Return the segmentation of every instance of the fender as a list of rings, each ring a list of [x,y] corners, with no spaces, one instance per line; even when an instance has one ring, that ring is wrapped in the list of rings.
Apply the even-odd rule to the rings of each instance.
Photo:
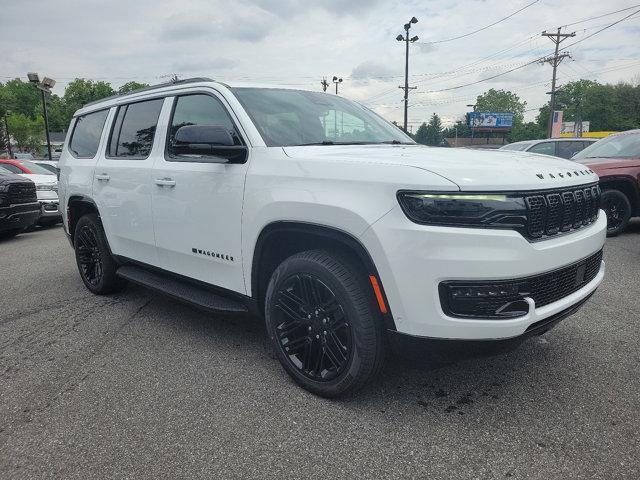
[[[323,244],[333,246],[339,246],[356,255],[364,267],[367,274],[375,276],[383,304],[386,306],[386,312],[381,312],[386,329],[396,330],[395,324],[378,271],[369,253],[361,242],[352,235],[334,227],[298,221],[275,221],[265,226],[259,234],[254,250],[251,268],[251,296],[259,304],[266,291],[266,286],[264,282],[264,273],[260,270],[265,266],[266,252],[266,247],[275,236],[284,234],[301,235],[312,240],[308,248],[296,249],[294,246],[291,254],[310,248],[322,248]],[[378,293],[374,291],[374,298]]]
[[[629,191],[632,195],[629,199],[632,205],[634,215],[638,215],[640,212],[640,187],[632,175],[607,175],[600,178],[599,182],[601,189],[604,190],[611,184],[613,189],[615,184],[623,184]]]

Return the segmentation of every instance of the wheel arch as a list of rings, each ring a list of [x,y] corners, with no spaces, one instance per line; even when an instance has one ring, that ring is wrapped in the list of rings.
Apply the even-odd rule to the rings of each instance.
[[[363,244],[354,236],[342,230],[333,227],[297,221],[276,221],[265,226],[260,233],[255,245],[251,268],[251,295],[262,311],[268,283],[273,272],[281,262],[290,256],[305,250],[325,249],[353,255],[368,276],[374,276],[379,290],[375,292],[373,284],[370,291],[373,301],[377,300],[380,313],[387,329],[396,330],[395,324],[379,273],[371,256]],[[383,309],[377,297],[379,293],[385,309]]]
[[[633,178],[626,176],[618,175],[620,176],[606,176],[600,178],[600,187],[602,191],[615,189],[620,191],[626,195],[631,204],[632,216],[636,216],[640,214],[640,193],[638,185]]]
[[[90,213],[95,213],[99,215],[98,207],[94,200],[87,196],[83,195],[71,195],[68,199],[65,212],[68,232],[73,243],[75,228],[79,219],[84,215]]]

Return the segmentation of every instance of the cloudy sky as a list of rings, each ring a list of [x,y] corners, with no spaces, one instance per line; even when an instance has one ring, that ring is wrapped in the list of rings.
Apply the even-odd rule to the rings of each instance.
[[[565,30],[577,36],[564,42],[574,59],[565,61],[559,68],[559,84],[582,77],[607,82],[640,81],[640,13],[589,38],[585,37],[638,10],[640,6],[609,15],[604,14],[634,6],[638,0],[596,2],[539,0],[508,19],[472,35],[450,40],[494,23],[534,1],[467,0],[463,1],[425,0],[327,0],[316,2],[297,0],[53,0],[0,0],[3,21],[0,30],[0,81],[25,75],[27,71],[36,71],[58,80],[55,92],[62,94],[67,83],[77,77],[105,80],[116,86],[131,80],[157,83],[174,73],[180,77],[207,76],[230,83],[255,82],[319,90],[321,77],[341,76],[340,94],[364,103],[391,120],[402,120],[402,91],[397,87],[404,82],[404,45],[394,39],[413,15],[420,21],[410,31],[421,39],[410,47],[410,84],[418,87],[410,93],[409,123],[414,127],[436,111],[447,123],[461,117],[477,95],[492,87],[512,90],[527,102],[527,118],[532,119],[545,101],[550,88],[551,66],[535,64],[521,66],[553,51],[553,43],[539,33],[569,24]],[[464,86],[513,69],[517,70],[488,81]]]

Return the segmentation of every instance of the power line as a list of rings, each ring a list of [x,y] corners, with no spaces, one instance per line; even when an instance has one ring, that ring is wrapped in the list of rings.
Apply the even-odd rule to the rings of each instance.
[[[565,48],[569,48],[590,38],[605,30],[614,26],[619,23],[632,17],[640,12],[640,9],[612,23],[607,25],[593,33],[574,42],[566,46]]]
[[[608,16],[618,13],[630,10],[635,8],[640,7],[640,3],[632,6],[622,9],[607,13],[597,16],[588,18],[568,24],[562,25],[562,27],[567,27],[594,20]]]
[[[460,35],[446,39],[429,42],[420,42],[426,44],[436,44],[448,42],[467,37],[475,34],[481,31],[485,30],[502,22],[510,18],[533,5],[539,2],[539,0],[534,0],[534,1],[526,5],[518,10],[503,18],[495,22],[477,29],[473,31]]]

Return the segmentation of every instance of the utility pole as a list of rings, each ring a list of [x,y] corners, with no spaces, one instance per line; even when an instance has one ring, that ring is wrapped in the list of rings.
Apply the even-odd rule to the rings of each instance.
[[[329,84],[326,79],[326,77],[322,77],[324,78],[320,82],[324,93],[325,92],[326,92],[329,85]]]
[[[336,77],[338,76],[333,76],[332,82],[335,84],[335,94],[338,95],[338,85],[344,80],[341,78]]]
[[[555,51],[553,56],[542,60],[541,63],[549,63],[552,65],[553,69],[550,105],[550,114],[548,128],[548,138],[551,138],[552,134],[553,120],[556,101],[556,78],[557,68],[564,58],[570,57],[569,53],[565,52],[559,55],[559,45],[565,40],[570,37],[574,37],[576,34],[575,32],[569,33],[561,33],[561,27],[558,26],[557,33],[548,33],[544,30],[541,35],[547,37],[553,41],[555,45]]]
[[[404,25],[405,35],[398,35],[396,38],[397,41],[405,41],[405,85],[398,87],[404,90],[404,125],[403,129],[405,133],[408,133],[407,129],[408,119],[408,94],[409,90],[418,88],[416,87],[409,87],[408,80],[409,56],[409,44],[419,40],[419,36],[409,37],[409,31],[412,24],[418,23],[417,17],[412,17],[410,21]]]

